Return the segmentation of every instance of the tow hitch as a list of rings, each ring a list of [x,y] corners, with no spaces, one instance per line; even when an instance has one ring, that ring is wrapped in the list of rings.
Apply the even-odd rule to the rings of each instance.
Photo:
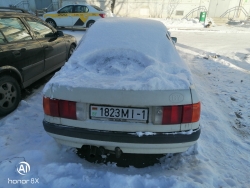
[[[122,151],[119,147],[116,147],[114,151],[107,150],[102,146],[99,147],[87,145],[83,145],[81,149],[83,153],[80,155],[87,155],[85,154],[89,155],[90,158],[94,158],[100,156],[108,154],[115,154],[115,156],[118,160],[120,158],[123,152]]]
[[[116,158],[120,158],[122,153],[122,151],[118,146],[117,148],[116,146],[115,151]]]

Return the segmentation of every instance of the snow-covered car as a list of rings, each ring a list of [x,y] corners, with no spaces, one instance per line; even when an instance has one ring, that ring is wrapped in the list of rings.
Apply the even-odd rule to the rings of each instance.
[[[100,8],[98,6],[85,4],[85,5],[72,4],[63,7],[57,11],[49,12],[43,15],[43,19],[54,27],[85,27],[89,28],[97,20],[101,18],[105,18],[107,13]]]
[[[82,38],[76,50],[64,67],[47,83],[44,89],[43,105],[45,114],[43,122],[44,128],[47,132],[51,136],[59,143],[73,147],[80,148],[86,145],[96,149],[99,153],[108,152],[115,153],[117,157],[122,153],[153,154],[176,153],[185,151],[198,140],[200,133],[200,102],[193,83],[191,74],[187,66],[181,58],[169,36],[166,27],[160,22],[151,20],[131,18],[107,18],[96,22]]]

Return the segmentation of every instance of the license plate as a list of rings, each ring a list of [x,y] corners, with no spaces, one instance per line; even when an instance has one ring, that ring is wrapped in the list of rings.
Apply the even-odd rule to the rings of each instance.
[[[101,106],[95,106],[91,105],[90,108],[90,113],[91,119],[100,119],[118,121],[130,121],[147,122],[148,120],[148,109],[146,108],[127,108],[119,107]]]

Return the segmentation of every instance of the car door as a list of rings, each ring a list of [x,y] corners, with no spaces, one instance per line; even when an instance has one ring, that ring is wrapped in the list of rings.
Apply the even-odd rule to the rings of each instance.
[[[56,22],[57,26],[72,26],[73,24],[72,17],[74,13],[73,12],[74,7],[73,5],[69,5],[67,6],[66,6],[61,9],[57,12],[57,16],[53,18]]]
[[[56,36],[56,32],[53,30],[47,25],[40,20],[30,17],[29,18],[25,18],[27,22],[35,36],[38,42],[43,46],[44,52],[45,63],[44,70],[50,72],[50,71],[60,67],[64,64],[67,58],[66,45],[64,38],[61,36]]]
[[[0,43],[0,50],[1,48],[0,57],[0,66],[10,66],[18,69],[22,76],[24,81],[29,80],[38,75],[42,73],[44,68],[44,54],[43,56],[44,51],[40,43],[33,39],[30,33],[23,23],[20,18],[10,17],[4,17],[0,19],[0,32],[2,36],[2,39]]]
[[[81,5],[75,5],[74,8],[73,12],[74,12],[72,16],[73,26],[84,26],[84,25],[88,19],[89,14],[88,16],[88,14],[89,10],[87,6]]]

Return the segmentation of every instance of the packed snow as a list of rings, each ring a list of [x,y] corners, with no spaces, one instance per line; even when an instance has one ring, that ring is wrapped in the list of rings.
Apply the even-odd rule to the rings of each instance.
[[[179,89],[188,89],[192,83],[191,75],[189,70],[178,54],[173,44],[167,37],[167,29],[161,22],[146,19],[130,18],[108,18],[98,20],[89,30],[79,43],[77,49],[68,62],[50,81],[45,88],[45,91],[51,88],[54,91],[59,87],[75,88],[80,87],[88,88],[134,90],[156,90]]]
[[[250,50],[249,46],[250,36],[249,28],[228,26],[205,28],[198,29],[191,24],[184,29],[176,28],[173,21],[173,27],[168,23],[172,36],[178,37],[177,49],[181,56],[187,63],[191,71],[196,88],[202,103],[201,122],[201,135],[196,145],[184,153],[176,155],[167,155],[161,158],[159,163],[144,168],[126,167],[128,168],[117,167],[115,163],[103,164],[90,163],[74,154],[75,149],[57,144],[43,129],[42,87],[34,91],[34,93],[26,99],[22,100],[18,108],[10,114],[0,119],[0,147],[1,151],[0,160],[0,187],[83,187],[153,187],[198,188],[202,187],[209,188],[240,187],[245,188],[250,186],[250,105]],[[18,164],[23,161],[28,162],[31,168],[27,175],[20,175],[17,171]],[[78,40],[86,33],[82,31],[63,31],[76,36]],[[138,132],[138,134],[152,134]]]

